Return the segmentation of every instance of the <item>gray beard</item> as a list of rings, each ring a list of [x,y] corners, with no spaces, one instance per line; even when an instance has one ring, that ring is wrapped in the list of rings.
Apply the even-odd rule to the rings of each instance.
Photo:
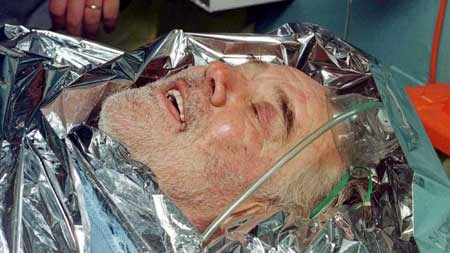
[[[152,169],[161,188],[175,203],[197,228],[202,229],[224,209],[234,198],[236,187],[242,187],[242,184],[231,175],[227,175],[227,171],[232,171],[223,160],[213,151],[194,150],[192,144],[208,130],[205,126],[209,125],[207,121],[207,109],[204,105],[209,103],[210,94],[204,94],[212,91],[204,87],[199,89],[203,75],[184,76],[177,74],[166,79],[160,80],[149,85],[136,89],[129,90],[115,94],[125,101],[126,108],[117,107],[112,102],[109,112],[102,113],[99,124],[100,128],[124,145],[128,150],[132,158],[145,164]],[[167,125],[165,110],[161,108],[153,91],[180,78],[186,80],[190,87],[189,99],[185,105],[185,111],[188,118],[186,129],[182,132],[174,133],[172,141],[168,141],[162,133]],[[146,111],[153,112],[148,114],[142,113]],[[164,128],[158,130],[155,126]],[[217,171],[223,172],[218,175]]]

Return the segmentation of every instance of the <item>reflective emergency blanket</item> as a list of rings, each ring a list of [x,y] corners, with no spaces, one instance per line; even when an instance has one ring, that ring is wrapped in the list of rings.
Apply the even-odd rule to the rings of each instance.
[[[419,249],[446,253],[450,248],[450,204],[442,203],[449,194],[450,186],[411,106],[401,89],[393,85],[388,73],[372,58],[320,27],[308,24],[285,24],[269,35],[235,34],[196,34],[175,30],[140,49],[132,52],[123,52],[91,42],[47,31],[29,30],[23,27],[6,25],[0,29],[0,146],[0,252],[84,252],[95,251],[97,245],[108,245],[110,251],[123,252],[415,252]],[[388,115],[401,147],[388,155],[378,166],[372,168],[374,187],[370,208],[350,204],[328,212],[314,219],[295,219],[285,212],[274,213],[268,217],[257,217],[260,222],[254,227],[233,227],[223,236],[206,245],[202,245],[199,234],[183,215],[159,188],[150,168],[130,159],[126,149],[96,128],[101,103],[109,93],[132,86],[140,86],[192,65],[200,65],[219,60],[232,64],[240,64],[256,59],[263,61],[294,66],[302,70],[320,83],[333,89],[339,94],[358,93],[382,99],[387,108]]]

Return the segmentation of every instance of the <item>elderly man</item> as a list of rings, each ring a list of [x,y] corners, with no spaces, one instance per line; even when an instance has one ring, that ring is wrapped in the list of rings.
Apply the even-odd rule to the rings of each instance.
[[[259,177],[281,156],[301,139],[327,121],[330,115],[326,89],[297,69],[290,67],[270,64],[250,63],[233,67],[220,62],[215,62],[207,66],[192,67],[150,85],[117,93],[104,102],[100,117],[99,128],[126,146],[133,158],[152,168],[162,189],[201,232],[236,198]],[[322,200],[339,180],[346,166],[344,159],[339,153],[332,133],[328,132],[305,150],[270,180],[237,210],[234,215],[267,211],[276,208],[282,208],[305,217]]]

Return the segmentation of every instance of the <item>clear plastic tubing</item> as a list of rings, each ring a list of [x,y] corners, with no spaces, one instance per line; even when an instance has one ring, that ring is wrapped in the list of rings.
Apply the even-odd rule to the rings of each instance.
[[[249,197],[274,174],[279,171],[282,167],[308,146],[329,130],[340,123],[361,112],[384,107],[381,102],[372,101],[374,102],[368,102],[356,105],[352,108],[342,113],[328,121],[303,139],[278,160],[274,163],[272,167],[252,185],[224,211],[222,215],[216,218],[202,234],[202,242],[204,243],[210,239],[213,234],[217,231],[223,223],[236,209],[239,206]]]

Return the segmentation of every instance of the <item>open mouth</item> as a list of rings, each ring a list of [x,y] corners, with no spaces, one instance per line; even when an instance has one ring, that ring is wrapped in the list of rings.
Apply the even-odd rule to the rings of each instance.
[[[183,98],[179,90],[178,90],[174,88],[170,90],[165,94],[167,99],[170,103],[171,108],[170,109],[173,114],[175,114],[176,118],[180,120],[181,123],[184,123],[185,121],[184,107],[183,102]]]

